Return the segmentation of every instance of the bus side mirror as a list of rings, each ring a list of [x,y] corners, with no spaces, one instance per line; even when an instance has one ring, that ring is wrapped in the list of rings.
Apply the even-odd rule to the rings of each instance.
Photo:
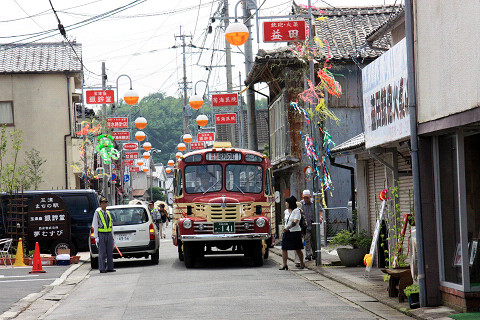
[[[280,193],[279,191],[275,191],[275,203],[280,203]]]

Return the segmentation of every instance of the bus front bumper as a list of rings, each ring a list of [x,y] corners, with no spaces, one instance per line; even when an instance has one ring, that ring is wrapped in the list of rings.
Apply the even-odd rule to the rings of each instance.
[[[248,234],[208,234],[186,235],[180,235],[179,237],[183,242],[190,241],[219,241],[226,240],[224,241],[233,240],[266,240],[269,238],[269,234],[265,233],[250,233]]]

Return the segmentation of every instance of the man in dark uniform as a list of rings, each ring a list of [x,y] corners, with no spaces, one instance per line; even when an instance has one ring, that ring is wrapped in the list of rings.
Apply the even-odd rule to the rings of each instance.
[[[92,228],[94,229],[94,233],[96,244],[98,248],[98,252],[99,268],[100,273],[115,272],[113,261],[113,254],[114,242],[112,226],[112,218],[110,212],[106,209],[108,204],[107,199],[102,197],[100,201],[100,207],[96,209],[93,219],[92,224]],[[104,264],[106,259],[106,265]]]

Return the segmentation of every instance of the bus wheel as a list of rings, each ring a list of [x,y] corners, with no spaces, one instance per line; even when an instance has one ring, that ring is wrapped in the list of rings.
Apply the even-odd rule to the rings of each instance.
[[[193,243],[188,243],[188,242],[183,244],[184,263],[185,263],[186,268],[193,268],[195,264],[196,260],[195,249],[195,247]]]
[[[182,242],[180,241],[178,241],[177,246],[178,253],[178,257],[180,261],[184,261],[184,253],[182,248],[183,246],[182,247]]]
[[[255,240],[257,241],[252,241],[252,257],[254,267],[263,266],[263,256],[264,258],[263,249],[263,245],[261,240]]]

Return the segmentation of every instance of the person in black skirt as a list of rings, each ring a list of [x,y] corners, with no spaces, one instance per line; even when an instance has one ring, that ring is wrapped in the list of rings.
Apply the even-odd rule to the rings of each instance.
[[[283,266],[278,270],[288,270],[287,260],[288,260],[288,250],[295,250],[300,260],[300,269],[303,269],[305,267],[303,254],[302,250],[303,248],[303,244],[300,223],[301,215],[300,211],[297,207],[297,200],[293,195],[285,200],[286,202],[286,209],[284,213],[285,225],[282,231],[283,234],[282,239],[282,254]]]

